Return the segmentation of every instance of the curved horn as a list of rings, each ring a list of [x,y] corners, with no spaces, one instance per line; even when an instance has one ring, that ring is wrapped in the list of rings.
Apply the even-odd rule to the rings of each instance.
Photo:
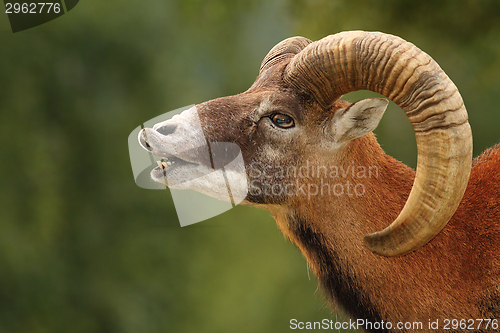
[[[457,88],[435,61],[412,44],[398,37],[376,32],[352,31],[329,36],[310,44],[290,61],[285,73],[285,79],[296,88],[310,93],[323,108],[327,109],[344,94],[358,90],[370,90],[384,95],[400,106],[408,117],[415,131],[418,153],[416,177],[406,204],[395,221],[383,230],[364,237],[365,245],[374,252],[386,256],[402,255],[418,249],[434,238],[444,227],[456,210],[462,198],[468,182],[471,167],[472,149],[472,136],[465,107]]]
[[[282,41],[273,47],[268,53],[263,60],[260,67],[259,74],[263,73],[267,69],[283,61],[284,59],[293,57],[301,51],[309,44],[313,41],[303,37],[291,37]]]

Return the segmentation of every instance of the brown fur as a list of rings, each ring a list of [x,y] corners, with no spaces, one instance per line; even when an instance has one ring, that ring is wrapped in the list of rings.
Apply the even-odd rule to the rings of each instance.
[[[394,220],[406,202],[414,177],[414,171],[383,153],[372,135],[354,141],[349,150],[358,164],[378,165],[381,169],[379,178],[366,183],[366,195],[355,198],[318,197],[308,202],[297,202],[295,206],[275,211],[274,215],[281,230],[303,252],[332,303],[338,301],[354,317],[374,321],[408,322],[419,321],[427,327],[429,321],[439,320],[443,329],[444,319],[498,319],[500,315],[500,256],[498,252],[500,241],[500,206],[498,202],[500,195],[500,175],[496,171],[500,165],[500,149],[494,147],[475,159],[468,188],[462,202],[453,218],[437,237],[423,248],[408,255],[395,258],[381,257],[370,252],[362,243],[363,236],[382,229]],[[346,165],[350,164],[350,158],[345,158]]]
[[[445,319],[471,320],[482,319],[500,319],[500,147],[494,147],[475,159],[468,187],[459,208],[447,226],[426,246],[405,256],[388,258],[371,253],[363,244],[363,236],[383,229],[396,218],[407,200],[415,175],[413,170],[384,153],[372,133],[356,139],[341,147],[331,147],[325,125],[339,109],[347,107],[347,102],[338,102],[328,110],[323,110],[313,97],[287,87],[280,78],[287,62],[285,61],[262,74],[248,91],[242,94],[210,101],[199,105],[199,113],[208,141],[235,141],[241,148],[246,165],[249,181],[253,181],[254,191],[249,193],[245,203],[271,210],[280,229],[302,252],[332,302],[338,302],[354,317],[374,321],[406,322],[419,321],[428,332],[428,322],[439,320],[440,328],[444,327]],[[305,177],[277,172],[284,167],[303,167],[308,165],[349,170],[354,166],[356,173],[346,172],[337,177],[313,175]],[[274,112],[284,113],[294,118],[297,126],[289,131],[274,127],[268,118]],[[342,196],[331,192],[312,195],[298,190],[301,186],[327,189],[327,182],[331,186],[344,184]],[[378,171],[376,177],[360,177],[356,172],[373,166]],[[281,189],[289,187],[292,193],[272,192],[266,182]],[[485,324],[475,331],[484,331]],[[353,192],[357,183],[359,192]]]

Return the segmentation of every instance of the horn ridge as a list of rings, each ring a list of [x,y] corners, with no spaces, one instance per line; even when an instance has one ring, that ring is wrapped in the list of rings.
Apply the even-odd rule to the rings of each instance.
[[[309,44],[313,41],[303,37],[297,36],[295,37],[291,37],[284,40],[273,47],[268,53],[263,60],[260,67],[259,74],[288,58],[292,58]]]

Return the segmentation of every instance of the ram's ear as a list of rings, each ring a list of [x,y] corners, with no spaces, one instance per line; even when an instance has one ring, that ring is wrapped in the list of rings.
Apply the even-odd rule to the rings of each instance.
[[[331,121],[331,133],[334,141],[340,143],[349,141],[365,135],[369,133],[375,129],[379,123],[386,109],[389,102],[387,99],[377,98],[371,98],[358,101],[344,109],[337,110],[337,111]]]

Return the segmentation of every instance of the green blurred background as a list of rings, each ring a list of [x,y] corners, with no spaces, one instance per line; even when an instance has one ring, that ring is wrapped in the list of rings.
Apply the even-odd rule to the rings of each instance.
[[[12,34],[5,13],[0,22],[0,177],[0,332],[65,332],[288,332],[290,318],[308,321],[342,317],[330,309],[299,251],[282,237],[268,212],[240,206],[208,221],[180,228],[169,192],[141,189],[134,184],[128,153],[127,138],[130,132],[146,120],[183,106],[246,90],[256,78],[261,60],[272,46],[288,36],[302,35],[314,40],[344,30],[376,30],[398,35],[416,44],[436,59],[460,89],[468,109],[475,140],[475,156],[500,140],[497,101],[500,91],[500,1],[463,0],[421,1],[302,0],[290,1],[176,0],[81,1],[71,12],[42,26]],[[376,131],[386,152],[414,167],[416,159],[415,143],[409,123],[393,104]],[[358,93],[347,97],[354,100],[370,94]]]

